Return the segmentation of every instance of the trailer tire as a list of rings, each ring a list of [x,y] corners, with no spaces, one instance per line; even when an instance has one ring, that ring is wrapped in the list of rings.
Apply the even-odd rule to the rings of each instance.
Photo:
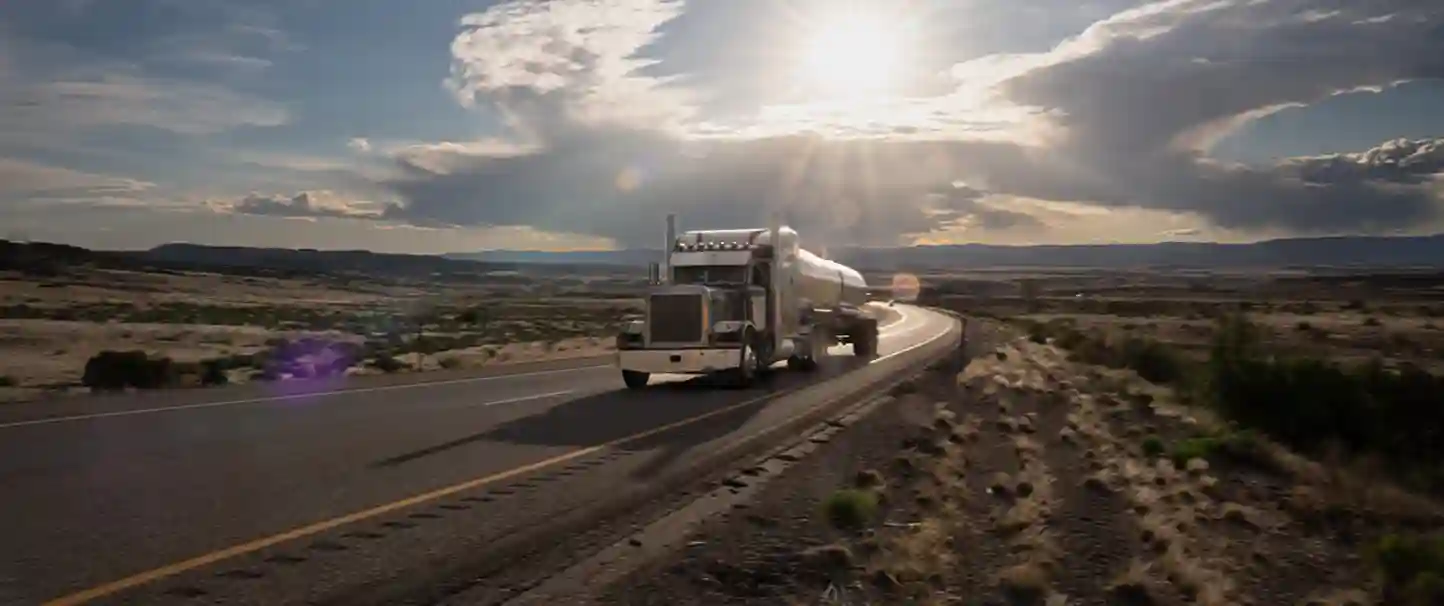
[[[876,356],[879,336],[876,320],[871,320],[854,327],[854,331],[851,335],[855,357],[870,358]]]
[[[645,388],[649,384],[650,373],[640,371],[622,370],[622,378],[627,388],[634,390]]]

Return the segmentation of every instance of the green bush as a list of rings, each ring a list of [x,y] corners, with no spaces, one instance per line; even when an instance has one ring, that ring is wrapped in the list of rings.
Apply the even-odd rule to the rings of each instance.
[[[1420,606],[1444,603],[1444,537],[1432,536],[1390,534],[1383,537],[1368,550],[1366,555],[1380,576],[1386,602]]]
[[[1142,450],[1145,456],[1152,458],[1160,456],[1165,452],[1165,446],[1162,440],[1156,436],[1149,436],[1143,440],[1141,444]]]
[[[151,358],[145,351],[115,351],[107,350],[96,354],[87,361],[82,378],[82,384],[96,391],[109,391],[122,390],[128,387],[139,389],[158,389],[175,384],[178,374],[171,360],[165,357]]]
[[[833,527],[842,530],[856,530],[865,526],[875,518],[879,504],[877,494],[869,490],[847,489],[834,492],[823,504],[824,516]]]
[[[1347,455],[1378,454],[1397,468],[1417,468],[1421,463],[1437,467],[1437,461],[1444,460],[1444,442],[1438,430],[1444,425],[1444,379],[1412,366],[1387,370],[1379,360],[1357,367],[1345,367],[1332,362],[1309,358],[1281,358],[1268,355],[1259,345],[1257,330],[1240,316],[1224,319],[1210,353],[1207,375],[1207,398],[1222,415],[1244,426],[1255,428],[1307,454],[1318,454],[1330,443],[1342,446]]]
[[[1145,379],[1155,383],[1172,383],[1182,381],[1186,375],[1184,365],[1172,348],[1153,340],[1134,338],[1129,338],[1122,345],[1122,366],[1132,369]]]
[[[201,362],[201,369],[200,380],[203,385],[212,386],[225,385],[230,382],[227,370],[225,359],[214,359]]]
[[[1182,468],[1186,466],[1188,461],[1196,458],[1206,460],[1210,459],[1219,446],[1215,438],[1203,437],[1205,438],[1191,438],[1178,442],[1170,450],[1169,455],[1176,468]]]

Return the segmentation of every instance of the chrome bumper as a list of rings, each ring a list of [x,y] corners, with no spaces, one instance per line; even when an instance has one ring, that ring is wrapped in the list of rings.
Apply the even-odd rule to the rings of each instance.
[[[704,374],[732,369],[738,366],[741,354],[739,348],[727,349],[652,349],[622,350],[617,353],[617,365],[624,370],[644,372],[655,374]]]

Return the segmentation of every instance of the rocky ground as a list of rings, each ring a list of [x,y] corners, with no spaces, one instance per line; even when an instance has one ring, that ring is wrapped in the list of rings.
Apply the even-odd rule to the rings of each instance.
[[[1402,603],[1379,599],[1378,581],[1364,548],[1386,533],[1438,527],[1444,519],[1431,503],[1380,485],[1325,470],[1247,433],[1228,431],[1200,411],[1176,405],[1171,393],[1129,373],[1079,365],[1054,346],[1034,343],[990,325],[987,348],[958,376],[934,371],[894,392],[895,401],[853,425],[764,488],[756,500],[704,524],[677,554],[637,570],[597,599],[610,604],[1016,604],[1073,605],[1152,604],[1260,605]]]

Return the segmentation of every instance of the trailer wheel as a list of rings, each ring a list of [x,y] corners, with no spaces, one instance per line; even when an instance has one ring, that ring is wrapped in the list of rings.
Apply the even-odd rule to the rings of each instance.
[[[628,388],[634,390],[641,389],[647,386],[650,378],[650,373],[640,371],[622,370],[622,377],[625,384]]]
[[[870,358],[876,356],[879,336],[876,321],[867,321],[855,327],[851,336],[853,343],[854,354],[858,357]]]

